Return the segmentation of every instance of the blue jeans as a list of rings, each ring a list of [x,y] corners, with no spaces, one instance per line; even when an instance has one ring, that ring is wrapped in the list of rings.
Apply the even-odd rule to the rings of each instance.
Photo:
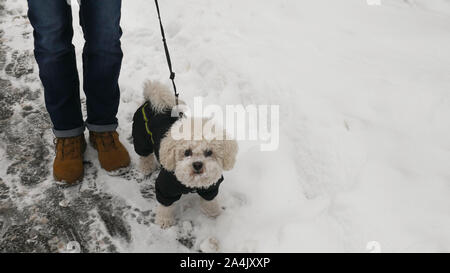
[[[120,40],[122,33],[120,26],[121,6],[121,0],[81,0],[79,15],[85,41],[82,57],[83,63],[83,87],[86,97],[87,119],[84,123],[81,108],[79,83],[74,46],[72,42],[73,34],[71,9],[66,0],[28,0],[28,17],[34,29],[34,54],[39,67],[39,75],[44,88],[46,107],[53,124],[53,130],[56,137],[71,137],[81,135],[84,131],[85,123],[89,130],[97,132],[113,131],[119,126],[116,118],[120,97],[118,82],[123,55],[121,48]]]

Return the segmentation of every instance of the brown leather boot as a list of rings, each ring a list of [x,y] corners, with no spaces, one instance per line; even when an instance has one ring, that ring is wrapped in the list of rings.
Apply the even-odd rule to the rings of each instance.
[[[100,162],[102,168],[104,169],[112,175],[118,175],[127,171],[130,164],[130,158],[128,153],[126,149],[120,141],[118,133],[115,131],[110,132],[90,132],[90,142],[93,146],[98,152],[98,158]]]
[[[69,184],[72,184],[82,180],[84,172],[83,163],[83,154],[86,148],[86,143],[84,134],[76,137],[66,138],[56,138],[55,143],[56,147],[55,148],[56,154],[53,166],[53,173],[55,181],[65,182]]]

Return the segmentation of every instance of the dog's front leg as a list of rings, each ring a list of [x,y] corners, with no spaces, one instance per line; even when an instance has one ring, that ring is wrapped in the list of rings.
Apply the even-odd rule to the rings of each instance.
[[[210,201],[208,201],[202,198],[201,201],[201,209],[202,211],[206,216],[214,218],[220,215],[222,211],[222,210],[216,198]]]
[[[161,228],[165,229],[170,227],[174,224],[175,220],[174,217],[174,213],[175,205],[173,204],[170,206],[166,206],[159,204],[156,213],[156,218],[155,220],[156,224],[160,225]]]
[[[155,171],[159,166],[159,165],[155,156],[154,153],[153,153],[146,157],[140,156],[139,167],[140,171],[145,175],[148,175]]]

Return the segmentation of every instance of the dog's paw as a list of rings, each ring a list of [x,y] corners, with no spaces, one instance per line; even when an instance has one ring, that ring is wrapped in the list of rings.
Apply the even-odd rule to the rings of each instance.
[[[174,225],[175,223],[173,212],[174,208],[172,207],[174,206],[166,207],[162,205],[158,205],[160,206],[157,209],[156,217],[155,219],[155,223],[159,225],[162,229],[166,229]]]
[[[167,229],[174,225],[175,222],[173,218],[165,217],[156,217],[156,224],[157,224],[163,229]]]
[[[141,156],[139,162],[139,170],[145,175],[149,175],[155,171],[156,171],[159,166],[159,165],[154,154],[151,154],[150,156],[144,157]]]
[[[222,210],[217,200],[215,199],[211,201],[207,201],[203,199],[201,201],[201,209],[204,214],[209,217],[214,218],[218,217],[221,214]]]

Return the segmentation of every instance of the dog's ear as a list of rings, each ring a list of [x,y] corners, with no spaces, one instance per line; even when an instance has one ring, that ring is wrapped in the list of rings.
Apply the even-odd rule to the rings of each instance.
[[[238,145],[236,140],[229,140],[225,138],[223,141],[223,169],[226,171],[232,170],[234,166],[236,161],[236,157],[238,152]]]
[[[175,150],[176,144],[177,142],[172,138],[170,134],[169,134],[161,140],[159,153],[160,161],[161,165],[168,171],[174,171],[176,166]]]

